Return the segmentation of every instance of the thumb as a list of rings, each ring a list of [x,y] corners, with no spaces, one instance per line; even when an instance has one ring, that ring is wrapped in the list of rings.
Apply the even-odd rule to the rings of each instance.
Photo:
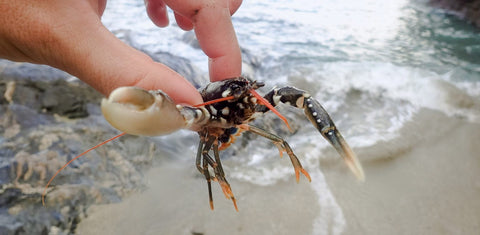
[[[177,103],[197,104],[202,102],[202,98],[193,85],[180,75],[165,65],[155,62],[149,57],[143,53],[127,45],[118,39],[106,29],[102,27],[99,32],[90,37],[85,49],[86,55],[77,57],[83,59],[79,62],[73,64],[73,73],[106,96],[114,89],[121,86],[135,86],[150,90],[155,90],[160,89],[166,93]]]
[[[90,85],[106,96],[114,89],[121,86],[137,86],[149,90],[161,89],[172,97],[175,102],[180,103],[197,104],[202,102],[201,96],[193,86],[177,73],[166,66],[155,62],[145,54],[130,47],[117,38],[101,23],[99,15],[103,9],[102,5],[92,5],[87,1],[66,1],[58,0],[47,3],[40,1],[34,1],[26,5],[24,1],[13,1],[9,4],[5,4],[8,15],[0,15],[0,23],[4,23],[0,29],[0,55],[12,60],[46,64],[63,70],[77,77]]]

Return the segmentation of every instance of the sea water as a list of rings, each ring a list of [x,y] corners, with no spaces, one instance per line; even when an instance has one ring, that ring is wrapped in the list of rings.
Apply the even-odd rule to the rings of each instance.
[[[480,112],[478,108],[480,93],[480,30],[454,16],[430,7],[425,2],[402,0],[396,1],[352,0],[343,1],[277,0],[250,1],[246,0],[232,18],[241,48],[258,61],[259,65],[254,72],[255,79],[265,81],[268,87],[291,85],[307,90],[326,108],[347,140],[353,148],[372,146],[381,141],[387,142],[396,138],[401,128],[421,109],[427,108],[474,122],[480,122]],[[143,2],[127,0],[110,0],[102,20],[111,31],[138,48],[149,52],[163,51],[185,58],[207,74],[207,58],[202,51],[183,41],[185,32],[177,27],[170,11],[171,26],[159,29],[151,23],[145,13]],[[342,212],[331,192],[318,165],[321,160],[330,156],[323,153],[330,147],[312,126],[302,123],[295,133],[286,137],[314,180],[311,186],[318,195],[318,202],[321,209],[314,225],[315,232],[319,232],[328,225],[334,234],[340,233],[345,225]],[[266,140],[232,146],[235,151],[228,152],[238,157],[227,158],[224,163],[228,177],[260,185],[271,185],[278,181],[292,176],[293,170],[289,162],[278,160],[278,150]],[[184,144],[194,153],[197,144],[177,141],[192,133],[182,132],[173,136],[161,137],[165,145],[176,146]],[[184,156],[188,161],[194,157]]]

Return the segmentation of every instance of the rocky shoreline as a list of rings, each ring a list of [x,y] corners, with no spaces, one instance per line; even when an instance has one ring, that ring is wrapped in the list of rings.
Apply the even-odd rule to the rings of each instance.
[[[86,219],[90,206],[119,202],[127,195],[144,190],[146,184],[144,174],[154,166],[158,166],[165,157],[176,157],[168,151],[177,148],[184,147],[184,143],[175,144],[174,138],[160,141],[154,138],[148,138],[125,136],[100,148],[77,160],[57,177],[48,191],[45,208],[41,203],[41,195],[48,180],[64,163],[91,147],[120,133],[108,124],[101,115],[99,104],[102,95],[69,74],[46,66],[0,60],[0,234],[74,234],[80,221]],[[198,87],[204,84],[207,80],[204,73],[194,66],[185,58],[180,58],[165,52],[147,52],[154,60],[164,63],[189,79]],[[430,0],[433,6],[445,9],[480,27],[480,1],[462,1]],[[252,73],[259,62],[244,51],[247,71]],[[183,40],[195,47],[192,35],[187,33]],[[355,221],[363,215],[348,214],[346,219]],[[348,203],[349,197],[340,198],[340,203]],[[185,140],[196,144],[196,136],[192,135],[192,139]],[[194,200],[203,206],[204,200]],[[458,139],[463,138],[463,133],[458,133]],[[305,191],[309,192],[310,188],[305,186]],[[478,128],[468,126],[463,129]],[[272,191],[266,191],[267,197]],[[151,208],[150,203],[144,208]],[[207,213],[204,218],[212,215]],[[127,34],[123,39],[129,39]],[[178,209],[172,206],[172,211]]]
[[[41,202],[41,195],[49,178],[69,160],[91,147],[120,133],[109,125],[103,118],[99,106],[102,95],[81,81],[62,71],[46,66],[0,60],[0,234],[74,234],[78,223],[86,216],[86,210],[90,205],[118,202],[126,195],[144,188],[144,172],[163,159],[157,156],[168,155],[169,148],[156,149],[156,146],[165,146],[166,143],[158,143],[158,140],[132,136],[124,136],[99,148],[76,160],[57,176],[48,190],[45,208]],[[161,52],[149,55],[158,61],[168,61],[168,65],[187,77],[192,78],[192,82],[198,87],[203,80],[201,72],[185,59]]]
[[[75,234],[78,223],[87,216],[86,211],[91,205],[118,202],[126,195],[145,189],[144,172],[168,158],[176,156],[177,150],[185,147],[185,143],[179,141],[175,138],[147,138],[126,135],[91,152],[75,161],[57,176],[48,190],[45,208],[41,202],[41,195],[50,177],[68,161],[88,149],[120,133],[108,124],[101,113],[99,105],[102,95],[89,86],[67,73],[48,66],[14,62],[0,59],[0,234]],[[164,63],[185,77],[198,88],[208,82],[205,73],[191,63],[188,59],[176,56],[166,52],[151,52],[143,51],[156,61]],[[252,75],[254,68],[259,65],[257,59],[244,50],[244,67],[247,74]],[[182,139],[196,144],[196,135],[190,135]],[[196,42],[191,33],[186,33],[190,38],[187,43],[194,47]],[[130,44],[127,35],[118,35],[121,39]]]
[[[466,20],[478,27],[480,27],[480,0],[430,0],[430,4],[435,7],[441,8],[450,11],[461,18]]]
[[[41,195],[48,179],[67,161],[97,143],[118,133],[110,127],[103,119],[98,108],[101,95],[83,83],[68,83],[64,79],[39,81],[30,78],[11,80],[3,76],[0,83],[0,148],[0,234],[45,234],[49,233],[64,234],[74,233],[76,226],[85,215],[86,208],[94,203],[108,203],[117,201],[132,190],[137,190],[142,184],[142,171],[151,163],[151,154],[134,153],[130,152],[132,136],[105,146],[80,159],[67,168],[57,177],[48,191],[45,208],[41,203]],[[147,148],[146,152],[154,150]]]

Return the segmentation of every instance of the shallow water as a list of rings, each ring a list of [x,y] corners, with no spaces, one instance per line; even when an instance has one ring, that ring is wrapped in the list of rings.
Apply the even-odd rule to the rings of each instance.
[[[408,152],[412,144],[395,143],[401,134],[401,140],[415,139],[422,134],[415,131],[400,132],[421,110],[428,109],[437,111],[446,116],[475,123],[480,123],[480,30],[442,11],[433,9],[422,2],[403,1],[387,2],[369,0],[357,1],[282,1],[267,0],[263,1],[245,1],[233,18],[241,47],[261,64],[255,71],[255,79],[267,81],[267,87],[291,85],[307,90],[324,105],[351,146],[355,148],[368,148],[386,142],[396,146],[377,148],[374,157],[359,155],[360,159],[392,158],[392,152]],[[186,58],[207,74],[207,60],[201,51],[182,41],[185,33],[174,25],[163,29],[156,28],[145,16],[143,3],[127,0],[111,0],[102,21],[116,34],[137,47],[150,52],[165,51]],[[318,165],[333,160],[340,161],[316,131],[305,122],[299,121],[296,134],[286,137],[312,177],[311,190],[316,193],[319,211],[312,221],[313,233],[323,233],[340,234],[345,228],[344,208],[339,206]],[[278,150],[265,140],[248,142],[243,146],[238,143],[223,155],[230,155],[224,163],[227,176],[237,181],[267,187],[293,177],[293,171],[287,159],[278,160]],[[196,147],[196,143],[185,143],[184,148],[169,149],[172,154],[191,154],[178,160],[182,163],[193,165],[192,161]],[[192,133],[183,132],[173,136],[159,137],[166,145],[178,146],[179,140]],[[419,132],[436,131],[418,128]],[[284,113],[293,109],[283,109]]]
[[[462,116],[472,121],[479,121],[479,111],[469,109],[480,95],[480,31],[453,16],[446,16],[444,12],[430,8],[421,2],[401,1],[390,3],[371,1],[314,2],[304,1],[246,1],[233,18],[241,47],[260,62],[260,66],[255,72],[255,79],[267,81],[267,86],[293,85],[311,92],[347,131],[353,145],[369,145],[379,140],[391,138],[399,127],[421,108],[432,108],[448,114]],[[181,41],[184,34],[176,25],[160,29],[154,26],[145,16],[143,3],[124,0],[116,0],[109,4],[102,21],[113,31],[124,37],[127,30],[128,41],[137,47],[149,51],[165,51],[187,58],[206,73],[207,63],[204,53]],[[368,125],[368,130],[362,129],[358,123],[366,121],[376,125]],[[448,101],[462,98],[459,104]],[[369,140],[365,142],[355,139],[365,139],[367,134]]]

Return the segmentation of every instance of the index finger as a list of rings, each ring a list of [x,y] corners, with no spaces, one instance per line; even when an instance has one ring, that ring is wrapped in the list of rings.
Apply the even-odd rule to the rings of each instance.
[[[198,12],[196,20],[194,22],[194,27],[197,38],[202,49],[209,58],[209,69],[211,82],[239,76],[241,73],[241,65],[242,65],[240,48],[238,42],[233,26],[228,6],[223,8],[216,6],[203,8],[203,10]]]
[[[188,0],[182,1],[165,1],[174,11],[190,19],[193,23],[195,32],[201,48],[209,58],[210,81],[216,81],[239,76],[241,73],[242,60],[241,59],[241,52],[231,19],[231,10],[229,7],[230,1],[226,0],[206,1]],[[236,5],[232,7],[233,11],[237,9],[239,4],[235,3]]]

